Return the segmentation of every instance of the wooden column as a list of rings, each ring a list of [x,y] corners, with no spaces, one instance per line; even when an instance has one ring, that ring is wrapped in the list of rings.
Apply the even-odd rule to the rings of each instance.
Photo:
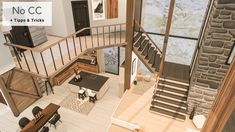
[[[170,32],[172,20],[173,15],[174,11],[175,0],[171,0],[170,2],[170,6],[169,9],[167,22],[165,34],[164,38],[163,47],[162,53],[162,57],[159,70],[159,76],[161,76],[163,71],[164,64],[166,53],[168,42],[168,40]]]
[[[126,12],[127,10],[126,17],[126,42],[127,44],[125,48],[125,67],[124,84],[124,88],[125,90],[130,88],[131,74],[131,66],[132,56],[133,40],[134,32],[133,34],[134,22],[134,0],[127,0],[127,4],[126,9],[127,7]]]
[[[207,118],[207,119],[202,130],[202,132],[221,132],[230,116],[235,108],[235,66],[235,59],[234,59],[232,64],[231,64],[229,69],[225,77],[214,102],[213,107]]]
[[[10,107],[12,111],[15,116],[19,116],[20,112],[18,111],[17,107],[14,102],[7,89],[6,85],[1,77],[0,78],[0,86],[2,93],[4,96],[7,102],[9,107]]]

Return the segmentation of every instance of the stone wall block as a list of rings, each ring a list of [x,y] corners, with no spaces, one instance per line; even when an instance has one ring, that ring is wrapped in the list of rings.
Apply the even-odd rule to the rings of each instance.
[[[230,52],[230,48],[229,50],[227,49],[224,50],[224,55],[227,56],[229,56]]]
[[[202,46],[203,50],[204,53],[215,54],[223,54],[224,50],[221,48],[216,48],[204,46],[203,47]]]
[[[219,23],[211,22],[210,26],[214,27],[221,28],[223,27],[223,23]]]
[[[225,64],[226,62],[226,60],[223,60],[220,59],[216,60],[216,63],[221,64]]]
[[[224,21],[223,23],[223,27],[226,28],[231,29],[235,29],[235,21],[229,20],[231,21]]]
[[[218,0],[218,4],[231,4],[235,3],[235,1],[233,0]]]
[[[211,62],[215,62],[217,58],[217,56],[215,55],[209,55],[209,61]]]
[[[232,12],[232,20],[235,20],[235,12]]]
[[[227,73],[227,69],[218,69],[217,71],[221,73]]]
[[[217,91],[207,90],[205,90],[203,94],[207,96],[214,97],[217,95]]]
[[[229,34],[232,35],[233,38],[235,38],[235,30],[231,30],[230,29]]]
[[[214,13],[213,16],[213,18],[217,18],[219,16],[220,12],[220,10],[216,10],[212,13]]]
[[[232,38],[233,37],[229,34],[225,34],[213,33],[212,36],[213,39],[216,39],[230,41]]]
[[[200,60],[199,59],[198,64],[204,66],[208,66],[208,63],[209,62]]]
[[[219,15],[219,17],[217,18],[221,19],[230,20],[231,19],[231,15]]]
[[[232,13],[231,12],[226,10],[224,10],[220,11],[220,14],[223,15],[231,15]]]
[[[216,41],[211,41],[211,46],[214,47],[221,47],[219,48],[223,47],[224,43],[223,41],[219,41],[215,40]]]
[[[210,67],[219,68],[221,67],[221,65],[216,63],[210,63],[209,65]]]
[[[224,44],[224,48],[227,49],[231,50],[233,46],[234,42],[225,42]],[[235,29],[234,31],[234,35],[235,35]],[[234,37],[235,37],[235,36],[234,36]]]
[[[215,98],[213,95],[213,97],[211,96],[204,96],[204,100],[207,102],[209,102],[213,103],[213,102]]]

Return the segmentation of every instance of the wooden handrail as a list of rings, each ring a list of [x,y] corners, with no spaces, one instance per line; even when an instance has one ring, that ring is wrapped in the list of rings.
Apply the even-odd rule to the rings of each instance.
[[[21,45],[9,43],[5,43],[4,45],[12,47],[20,48],[21,49],[30,50],[36,52],[42,52],[54,46],[63,41],[64,41],[69,38],[76,35],[77,34],[78,34],[86,30],[91,29],[105,27],[115,26],[119,25],[123,25],[126,23],[122,23],[118,24],[114,24],[110,25],[99,26],[87,27],[80,30],[65,37],[56,42],[54,42],[54,43],[47,46],[41,49],[35,48],[37,47],[33,48]]]
[[[148,38],[152,43],[159,51],[162,55],[162,51],[152,39],[144,29],[141,25],[140,26],[136,20],[135,23],[143,32]]]

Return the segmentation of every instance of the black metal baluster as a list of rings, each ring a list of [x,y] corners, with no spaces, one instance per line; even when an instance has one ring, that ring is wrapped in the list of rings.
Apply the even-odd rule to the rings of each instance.
[[[93,39],[93,34],[91,34],[91,37],[92,47],[93,49],[94,45],[93,42],[94,44]],[[91,31],[92,31],[92,30],[91,29]]]
[[[46,67],[42,53],[41,51],[40,53],[43,64],[46,75],[47,77],[48,75],[47,68]]]
[[[116,45],[116,24],[114,27],[114,42]]]
[[[24,59],[26,63],[26,65],[30,73],[31,70],[28,64],[27,58],[25,57],[25,53],[23,52],[22,51]]]
[[[111,40],[110,36],[111,38],[110,34],[111,36],[110,31],[110,24],[109,27],[109,46],[111,42],[110,38]]]
[[[55,71],[57,70],[55,62],[53,53],[51,48],[50,47],[50,51],[52,58],[53,62]]]
[[[79,35],[79,39],[80,47],[81,53],[83,50],[82,49],[81,38]]]
[[[103,28],[103,41],[105,47],[105,40],[104,29],[104,25]]]
[[[77,52],[75,43],[75,39],[73,35],[72,39],[73,37],[73,42],[75,54],[75,56],[77,56]]]
[[[64,64],[64,62],[62,53],[60,43],[58,43],[60,54],[62,62],[63,66]]]
[[[122,30],[122,25],[120,23],[120,44],[121,44],[122,32],[121,34]]]
[[[96,28],[97,32],[97,36],[98,48],[99,46],[99,38],[98,31],[98,27]]]
[[[68,52],[69,60],[71,60],[71,58],[69,48],[67,38],[66,40],[67,52]]]
[[[15,48],[16,47],[13,47],[16,58],[18,63],[20,67],[21,70],[22,68],[20,61],[21,61],[21,60]]]
[[[85,44],[87,50],[87,40],[86,36],[84,36],[85,38]]]
[[[39,75],[39,72],[35,59],[32,51],[30,50],[31,55],[33,59],[34,64],[37,72]]]

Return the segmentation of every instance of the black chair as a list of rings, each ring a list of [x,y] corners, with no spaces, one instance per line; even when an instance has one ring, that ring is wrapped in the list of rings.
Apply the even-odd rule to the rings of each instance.
[[[56,113],[51,119],[49,122],[50,124],[50,128],[52,124],[53,126],[54,124],[55,130],[56,128],[56,124],[59,120],[62,124],[62,121],[60,119],[60,114]]]
[[[24,117],[22,117],[19,121],[18,123],[21,129],[25,127],[30,121],[28,118]]]
[[[32,110],[33,115],[36,119],[42,116],[41,113],[43,109],[38,106],[35,106]]]
[[[49,132],[49,127],[45,126],[39,131],[42,132]]]

